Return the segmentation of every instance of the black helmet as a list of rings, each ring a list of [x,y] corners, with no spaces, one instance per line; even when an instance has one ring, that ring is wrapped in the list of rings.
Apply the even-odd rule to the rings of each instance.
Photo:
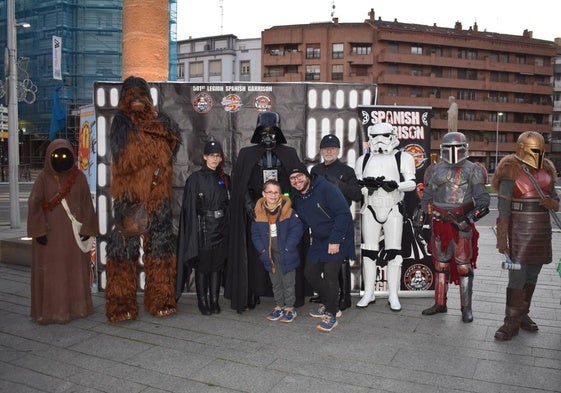
[[[252,137],[249,143],[258,144],[262,142],[261,133],[265,130],[270,130],[274,131],[275,135],[275,140],[277,144],[286,144],[287,142],[284,136],[280,127],[280,115],[276,112],[271,112],[267,111],[265,112],[260,112],[257,119],[257,123],[256,128]]]

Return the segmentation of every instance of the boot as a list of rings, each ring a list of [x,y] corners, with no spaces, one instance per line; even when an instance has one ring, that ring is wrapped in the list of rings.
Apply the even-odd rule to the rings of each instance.
[[[344,310],[347,308],[351,307],[351,272],[350,263],[347,259],[342,265],[339,274],[340,293],[339,302],[339,310]]]
[[[260,301],[259,296],[255,295],[253,292],[249,292],[248,295],[248,303],[247,305],[249,309],[254,309],[258,303],[259,305],[260,303]]]
[[[520,328],[527,331],[534,332],[538,331],[539,329],[538,325],[530,318],[528,314],[533,294],[535,288],[535,284],[525,284],[524,288],[525,298],[524,296],[525,315],[522,316]]]
[[[210,273],[209,290],[209,310],[211,313],[218,314],[222,311],[219,305],[219,300],[221,281],[221,271],[214,271]]]
[[[375,299],[374,290],[376,278],[376,261],[364,256],[363,261],[363,273],[364,289],[365,289],[363,297],[357,302],[356,307],[361,308],[366,308],[370,303],[375,303]]]
[[[462,321],[468,323],[473,322],[472,307],[472,299],[473,277],[473,273],[471,269],[467,276],[460,276],[460,297],[461,305]]]
[[[209,308],[208,297],[208,287],[209,275],[196,271],[196,276],[195,280],[196,290],[197,295],[198,307],[202,315],[210,315],[211,313]]]
[[[422,315],[433,315],[439,313],[447,313],[446,299],[447,289],[447,285],[448,279],[447,272],[436,272],[435,295],[435,304],[432,306],[422,311]]]
[[[506,305],[504,323],[496,332],[494,336],[496,340],[504,341],[511,340],[514,336],[518,334],[521,323],[521,319],[525,312],[524,303],[525,292],[524,289],[507,288]]]
[[[401,271],[402,257],[398,255],[392,260],[388,262],[387,271],[387,278],[389,294],[388,301],[391,310],[396,312],[401,311],[401,305],[398,297],[398,293],[400,288],[401,276]]]

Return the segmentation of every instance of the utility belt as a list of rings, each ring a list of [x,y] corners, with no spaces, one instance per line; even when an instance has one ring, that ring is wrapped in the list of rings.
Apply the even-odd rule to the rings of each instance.
[[[451,209],[447,209],[439,207],[433,204],[432,207],[432,218],[436,220],[444,222],[455,221],[460,217],[462,217],[466,215],[473,210],[474,206],[474,202],[469,202],[459,207]]]
[[[527,200],[513,199],[511,203],[511,210],[514,212],[546,212],[547,209],[539,205],[539,200],[535,199]]]
[[[216,218],[222,218],[224,215],[224,210],[216,210],[210,211],[212,210],[206,210],[202,211],[198,210],[197,213],[200,217],[201,216]]]

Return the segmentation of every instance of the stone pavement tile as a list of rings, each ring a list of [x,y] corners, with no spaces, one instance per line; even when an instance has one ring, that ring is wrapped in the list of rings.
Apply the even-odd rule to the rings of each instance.
[[[278,383],[268,392],[273,393],[280,393],[289,392],[296,393],[307,392],[338,393],[343,392],[347,393],[373,392],[371,388],[355,385],[351,383],[345,383],[337,381],[324,380],[308,376],[296,375],[297,376],[289,375],[284,378]],[[375,392],[385,392],[385,390],[380,390],[376,389]]]
[[[478,380],[488,381],[510,386],[514,389],[521,387],[543,391],[549,391],[553,392],[561,390],[561,374],[558,369],[550,369],[517,364],[506,360],[503,362],[493,362],[483,361],[479,362],[475,375]]]

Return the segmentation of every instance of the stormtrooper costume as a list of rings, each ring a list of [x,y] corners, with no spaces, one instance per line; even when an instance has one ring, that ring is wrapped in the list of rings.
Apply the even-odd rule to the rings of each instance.
[[[361,210],[362,218],[362,252],[363,276],[365,292],[363,297],[357,302],[357,307],[363,308],[375,302],[375,287],[377,272],[377,264],[387,263],[387,279],[389,295],[388,302],[392,311],[401,311],[401,306],[398,296],[400,286],[401,268],[402,263],[401,248],[404,210],[401,205],[406,191],[412,191],[416,188],[414,159],[412,155],[395,149],[400,144],[392,124],[388,123],[379,123],[369,127],[368,133],[370,153],[360,156],[355,165],[355,172],[359,182],[362,186],[361,190],[364,197],[364,203]],[[384,239],[384,251],[380,253],[380,242]]]

